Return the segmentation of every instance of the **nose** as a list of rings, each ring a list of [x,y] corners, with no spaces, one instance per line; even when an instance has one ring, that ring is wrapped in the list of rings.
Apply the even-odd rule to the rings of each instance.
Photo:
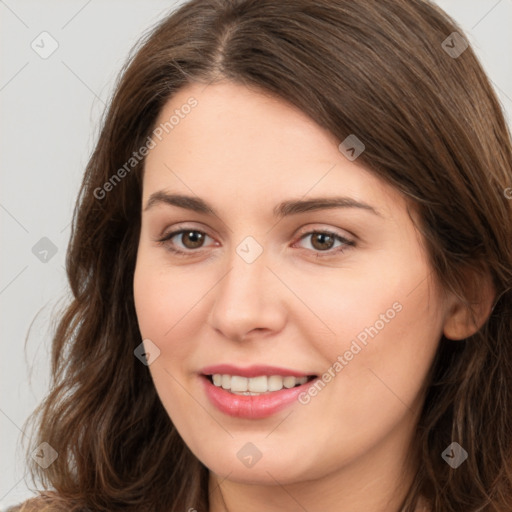
[[[252,263],[247,262],[234,251],[229,261],[229,270],[214,289],[215,296],[213,305],[209,315],[208,323],[225,337],[236,341],[240,341],[257,333],[261,335],[268,335],[281,331],[286,323],[287,311],[284,303],[286,299],[284,286],[275,275],[267,266],[268,262],[265,251]]]

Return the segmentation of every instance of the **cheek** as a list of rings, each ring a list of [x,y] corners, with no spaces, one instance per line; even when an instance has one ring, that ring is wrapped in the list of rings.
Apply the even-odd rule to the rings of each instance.
[[[338,339],[338,347],[330,347],[330,361],[340,363],[332,387],[332,399],[336,402],[331,423],[341,425],[341,438],[356,440],[361,426],[365,425],[369,438],[378,438],[383,432],[392,431],[399,422],[410,420],[411,414],[419,411],[423,388],[440,339],[442,319],[438,311],[429,301],[429,294],[426,286],[416,290],[414,294],[385,294],[388,298],[382,301],[375,299],[372,309],[367,310],[363,323],[352,322]],[[392,305],[394,297],[399,297],[394,309]],[[340,331],[345,328],[340,324]]]
[[[179,269],[171,269],[163,265],[144,258],[144,251],[140,252],[134,277],[134,295],[136,312],[140,331],[143,339],[149,339],[159,347],[160,354],[149,367],[156,390],[164,407],[179,430],[185,430],[192,427],[188,424],[189,410],[200,414],[201,410],[185,389],[190,387],[192,375],[184,373],[183,362],[189,359],[191,354],[197,351],[196,340],[200,339],[195,332],[199,327],[200,323],[196,317],[197,311],[194,307],[209,288],[207,284]]]
[[[146,252],[142,249],[138,259],[134,277],[134,295],[136,312],[142,336],[165,343],[166,339],[170,340],[175,337],[175,333],[185,326],[189,328],[195,323],[189,321],[194,316],[194,307],[209,288],[204,280],[200,280],[197,275],[181,267],[170,268],[164,262],[144,257]]]
[[[408,347],[413,333],[415,340],[435,338],[439,329],[439,305],[428,289],[425,279],[429,267],[420,263],[399,266],[396,261],[389,257],[390,262],[380,259],[377,265],[365,265],[362,270],[348,267],[344,268],[322,269],[310,275],[299,269],[279,271],[284,281],[293,284],[293,291],[298,300],[292,297],[287,305],[290,323],[300,328],[304,338],[331,362],[351,347],[352,341],[358,341],[362,347],[389,347],[390,344]]]
[[[329,411],[332,421],[328,424],[340,426],[337,436],[352,438],[362,425],[368,425],[368,429],[390,429],[409,411],[415,410],[441,337],[443,320],[441,299],[434,284],[428,279],[429,267],[419,259],[407,265],[381,261],[378,269],[360,273],[344,269],[337,280],[316,280],[314,286],[306,280],[300,291],[320,317],[334,332],[325,337],[315,336],[313,330],[309,339],[325,363],[324,376],[329,381],[316,397],[311,397],[311,403],[317,403],[319,410]]]
[[[196,359],[203,348],[200,341],[206,337],[200,333],[209,328],[206,324],[210,292],[219,278],[210,271],[200,271],[189,266],[169,266],[162,256],[145,258],[145,251],[142,249],[134,275],[134,292],[136,312],[140,331],[143,339],[149,339],[159,347],[160,355],[149,368],[157,391],[167,411],[196,410],[198,405],[191,400],[189,394],[183,391],[183,387],[197,386],[197,372],[199,365]]]

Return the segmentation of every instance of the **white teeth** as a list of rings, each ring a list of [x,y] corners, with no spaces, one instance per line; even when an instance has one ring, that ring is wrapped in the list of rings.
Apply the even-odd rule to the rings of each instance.
[[[277,376],[272,376],[268,377],[268,390],[271,391],[277,391],[283,388],[283,377],[279,376],[275,375]]]
[[[231,391],[242,392],[244,392],[248,390],[248,378],[239,376],[232,376],[231,379],[231,383],[230,387]]]
[[[296,381],[295,377],[286,376],[283,380],[283,384],[285,388],[291,388],[295,386],[295,381]]]
[[[258,376],[260,377],[256,377],[250,378],[248,380],[248,390],[252,392],[258,392],[260,393],[268,391],[267,378],[267,376]],[[233,380],[237,377],[232,377]]]
[[[222,380],[221,385],[223,389],[230,389],[231,387],[231,376],[227,375],[222,375]]]
[[[212,374],[213,385],[224,389],[236,394],[249,395],[255,395],[268,392],[278,391],[284,388],[292,388],[298,385],[303,385],[308,381],[308,377],[299,377],[289,376],[283,377],[278,375],[268,376],[261,376],[249,378],[234,375],[220,374]]]

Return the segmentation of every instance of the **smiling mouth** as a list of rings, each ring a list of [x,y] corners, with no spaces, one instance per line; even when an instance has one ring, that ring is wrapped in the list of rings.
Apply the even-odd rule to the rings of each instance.
[[[236,375],[222,374],[211,374],[203,376],[207,379],[215,386],[236,395],[253,396],[271,393],[304,385],[318,377],[315,375],[297,377],[291,376],[269,375],[271,376],[264,375],[253,377],[245,377]]]

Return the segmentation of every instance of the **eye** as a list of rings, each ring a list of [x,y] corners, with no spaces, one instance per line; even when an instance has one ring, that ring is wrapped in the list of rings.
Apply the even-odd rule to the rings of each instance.
[[[344,251],[349,246],[355,246],[354,242],[334,232],[326,230],[318,230],[314,231],[310,231],[302,235],[300,239],[301,241],[310,238],[309,247],[308,249],[322,253],[328,253],[326,254],[317,254],[318,257],[329,256]],[[336,246],[336,242],[340,244]]]
[[[179,254],[189,253],[201,248],[207,238],[211,238],[204,232],[196,229],[186,228],[182,228],[171,232],[158,239],[157,242],[163,245],[172,252]]]

